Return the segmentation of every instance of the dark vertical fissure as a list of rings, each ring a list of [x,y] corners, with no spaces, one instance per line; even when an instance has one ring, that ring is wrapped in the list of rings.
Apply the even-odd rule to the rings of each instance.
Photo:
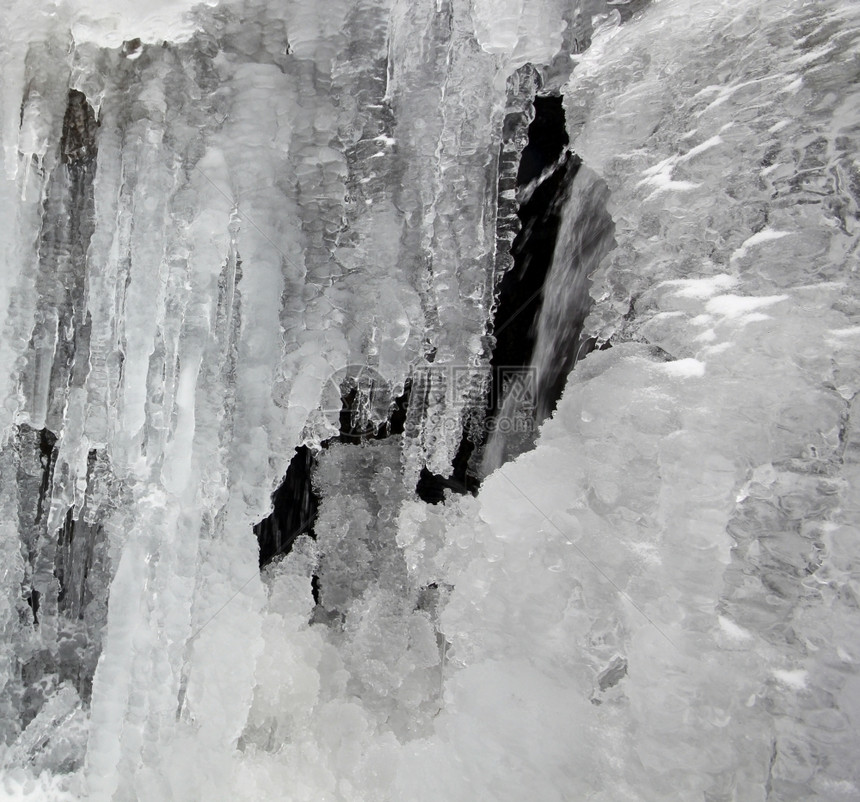
[[[561,96],[539,96],[534,98],[534,117],[528,128],[528,141],[521,153],[516,178],[516,193],[518,200],[519,231],[510,248],[512,266],[504,275],[499,285],[486,404],[486,418],[482,425],[466,426],[450,477],[425,477],[422,497],[431,502],[441,500],[446,488],[460,492],[478,492],[482,476],[480,464],[484,446],[489,435],[488,425],[498,425],[504,399],[503,375],[508,371],[521,371],[530,365],[536,338],[536,323],[542,307],[544,286],[552,264],[561,221],[561,211],[582,161],[567,149],[569,142]]]
[[[542,289],[551,265],[560,223],[560,213],[569,187],[582,161],[567,151],[568,140],[561,97],[547,96],[534,99],[535,116],[528,130],[528,142],[522,152],[516,177],[516,188],[520,203],[518,214],[521,227],[511,249],[514,264],[500,283],[492,360],[493,380],[500,368],[528,366],[534,345],[535,321],[540,311]],[[298,447],[281,484],[272,496],[272,513],[253,527],[260,547],[259,558],[261,569],[277,557],[288,553],[295,539],[302,533],[314,536],[313,525],[320,501],[313,487],[314,453],[307,445]],[[423,467],[415,489],[417,496],[425,502],[435,504],[444,500],[446,492],[475,493],[480,485],[479,472],[473,464],[485,433],[468,421],[449,476],[436,475]],[[338,435],[321,444],[322,449],[335,442],[353,444],[403,433],[408,419],[410,392],[419,390],[408,383],[403,393],[393,401],[388,421],[378,427],[367,425],[358,406],[360,394],[356,386],[344,385]],[[491,415],[499,412],[499,391],[491,385],[488,406]]]
[[[535,343],[536,323],[542,306],[544,286],[552,263],[561,220],[561,211],[569,188],[581,164],[581,159],[566,151],[568,140],[561,97],[552,96],[535,98],[535,118],[529,128],[529,143],[523,151],[518,176],[518,192],[523,199],[519,211],[522,227],[512,246],[514,266],[505,276],[500,287],[494,334],[496,342],[491,358],[492,374],[495,380],[500,369],[526,366],[530,364]],[[501,395],[496,387],[491,396],[493,412],[498,413]]]
[[[87,256],[95,226],[94,178],[96,173],[98,119],[82,92],[70,90],[58,146],[59,159],[48,180],[43,206],[35,284],[39,299],[23,375],[33,377],[21,387],[29,414],[42,428],[20,424],[9,450],[17,467],[18,514],[25,565],[22,593],[33,618],[27,624],[41,631],[38,648],[18,658],[22,692],[20,726],[25,727],[36,716],[57,683],[70,681],[85,704],[90,698],[92,678],[100,649],[100,633],[106,617],[106,546],[99,513],[87,507],[95,474],[106,475],[106,460],[91,452],[84,497],[67,511],[61,524],[49,529],[55,488],[68,485],[68,466],[58,459],[57,442],[62,432],[71,389],[84,387],[89,370],[90,319],[86,309]]]
[[[319,500],[313,489],[311,478],[314,465],[314,453],[308,446],[303,445],[297,448],[281,484],[272,496],[273,508],[271,514],[254,526],[253,530],[258,540],[259,548],[259,563],[261,568],[280,555],[288,553],[293,543],[298,536],[304,533],[312,534],[312,526],[319,504]]]

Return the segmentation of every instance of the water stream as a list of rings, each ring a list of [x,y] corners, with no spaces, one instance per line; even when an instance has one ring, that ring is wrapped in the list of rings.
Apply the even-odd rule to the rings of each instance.
[[[512,371],[506,384],[503,375],[499,392],[503,394],[501,408],[483,455],[483,474],[487,475],[500,466],[533,446],[538,427],[554,410],[570,371],[588,346],[583,337],[583,325],[593,301],[589,293],[589,277],[614,245],[614,224],[606,208],[609,192],[605,182],[585,167],[580,167],[568,190],[568,196],[563,208],[552,264],[543,287],[541,307],[534,324],[535,343],[528,367],[521,371]]]

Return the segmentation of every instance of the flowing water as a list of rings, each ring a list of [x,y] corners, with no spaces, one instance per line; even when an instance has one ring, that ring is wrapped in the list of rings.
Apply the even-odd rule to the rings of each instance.
[[[504,394],[502,405],[483,455],[483,474],[488,474],[533,445],[538,427],[553,411],[572,367],[585,349],[583,325],[593,303],[589,277],[614,245],[614,224],[606,208],[609,194],[606,184],[593,172],[581,166],[568,190],[552,263],[542,291],[542,304],[534,325],[536,331],[535,342],[529,366],[507,387],[499,388]]]

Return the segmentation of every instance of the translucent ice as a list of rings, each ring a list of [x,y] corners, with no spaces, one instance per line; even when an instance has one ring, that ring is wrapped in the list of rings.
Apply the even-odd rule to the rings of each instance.
[[[234,0],[213,6],[76,2],[3,6],[0,231],[0,428],[0,793],[13,799],[172,800],[605,800],[852,799],[858,797],[858,528],[860,348],[857,275],[860,8],[850,1],[669,0],[637,2],[335,0],[323,3]],[[492,347],[491,318],[514,210],[510,189],[533,94],[563,86],[571,138],[611,216],[617,248],[597,253],[589,269],[594,308],[583,326],[601,347],[578,364],[535,449],[489,475],[480,493],[427,506],[413,492],[422,467],[447,477]],[[318,451],[316,541],[302,535],[289,555],[260,569],[251,526],[270,510],[270,494],[300,442]],[[362,421],[380,425],[409,381],[412,392],[404,434],[334,443],[349,386]],[[564,296],[560,303],[540,354],[565,349]]]

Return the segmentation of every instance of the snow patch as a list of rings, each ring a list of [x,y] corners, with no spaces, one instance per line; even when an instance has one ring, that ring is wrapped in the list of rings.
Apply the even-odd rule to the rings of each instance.
[[[794,690],[801,690],[807,687],[808,672],[802,669],[790,670],[775,669],[772,673],[777,680],[788,687]]]
[[[680,157],[679,161],[687,161],[704,152],[723,143],[723,139],[718,135],[716,135],[694,147],[685,154]]]
[[[747,297],[728,294],[715,297],[707,302],[706,308],[709,313],[732,319],[751,318],[751,314],[757,310],[768,307],[788,299],[788,295],[753,297]],[[767,319],[760,316],[756,319]]]
[[[715,345],[706,347],[703,352],[708,355],[716,355],[730,349],[732,346],[732,342],[723,342]]]
[[[682,378],[689,378],[700,377],[705,374],[705,364],[699,360],[692,358],[687,358],[669,362],[663,363],[658,366],[671,376]]]
[[[738,281],[736,277],[726,274],[719,274],[713,277],[697,279],[680,279],[663,282],[665,286],[674,286],[678,288],[673,295],[680,297],[702,299],[710,298],[718,292],[725,291],[737,285]]]
[[[738,641],[747,641],[752,639],[752,635],[745,629],[739,626],[729,619],[723,616],[718,617],[719,626],[724,633],[731,638]]]
[[[777,240],[789,235],[792,232],[774,230],[770,228],[764,228],[764,229],[745,240],[737,250],[731,256],[732,261],[741,259],[745,257],[751,248],[766,242]]]
[[[836,329],[832,329],[828,332],[832,337],[838,339],[860,337],[860,325]]]

